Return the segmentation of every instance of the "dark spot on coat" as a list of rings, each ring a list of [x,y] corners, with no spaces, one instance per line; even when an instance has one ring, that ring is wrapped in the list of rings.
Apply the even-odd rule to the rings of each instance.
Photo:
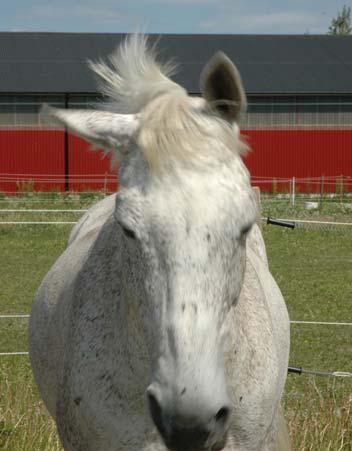
[[[186,308],[185,303],[182,303],[181,309],[182,307],[182,312],[186,311],[185,310],[185,306]]]
[[[78,406],[80,403],[82,399],[81,397],[77,397],[74,399],[74,403]]]
[[[209,232],[208,234],[207,232],[206,238],[209,243],[211,238],[210,233]]]
[[[98,316],[92,317],[87,317],[87,321],[93,322],[99,318],[99,314]]]
[[[240,396],[239,401],[242,402],[243,396]]]
[[[183,396],[186,392],[186,388],[185,386],[181,392],[181,396]]]
[[[196,315],[198,311],[198,307],[197,304],[193,303],[192,305],[194,310],[194,312]]]

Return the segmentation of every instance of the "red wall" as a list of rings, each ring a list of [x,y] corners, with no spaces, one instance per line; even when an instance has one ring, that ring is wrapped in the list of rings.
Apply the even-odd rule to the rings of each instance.
[[[56,130],[14,129],[0,129],[0,191],[5,192],[15,192],[19,190],[16,182],[20,180],[29,180],[34,177],[38,178],[42,181],[35,183],[35,189],[40,190],[46,190],[56,186],[61,189],[65,188],[62,182],[64,175],[64,155],[63,151],[64,141],[64,132]],[[49,182],[49,178],[55,180]]]
[[[25,182],[34,180],[34,189],[38,191],[43,190],[57,189],[61,191],[65,191],[65,159],[64,155],[65,141],[65,134],[63,130],[24,129],[20,128],[17,129],[0,129],[0,191],[11,193],[21,191],[20,181]],[[103,158],[103,151],[90,151],[91,145],[79,138],[69,135],[69,168],[70,180],[69,189],[75,191],[104,189],[116,192],[118,184],[117,171],[110,171],[110,157]]]
[[[335,191],[335,178],[342,175],[352,177],[352,129],[241,129],[252,149],[244,159],[252,175],[253,184],[258,185],[264,190],[272,190],[272,181],[265,181],[264,178],[278,178],[277,190],[288,190],[288,182],[280,183],[279,179],[297,177],[297,190],[320,191],[320,183],[318,179],[321,175],[325,176],[325,190]],[[64,142],[65,138],[63,130],[42,130],[17,128],[9,130],[0,128],[0,192],[18,192],[17,180],[27,181],[35,177],[34,189],[39,190],[59,189],[64,191]],[[105,189],[115,192],[118,184],[116,172],[110,170],[110,157],[102,158],[103,152],[89,151],[91,145],[80,139],[69,134],[69,157],[70,189],[79,191],[87,189]],[[299,178],[316,177],[317,179],[310,184],[299,183]],[[352,192],[352,178],[349,183],[345,183],[344,188]],[[328,176],[333,176],[330,182]]]
[[[73,135],[69,135],[69,162],[70,184],[70,190],[77,191],[105,189],[109,191],[116,191],[118,187],[118,178],[117,171],[112,171],[110,166],[111,160],[110,154],[105,156],[103,151],[92,150],[92,146],[84,140]]]
[[[244,159],[253,179],[253,184],[260,186],[264,190],[272,190],[272,181],[265,183],[264,178],[278,177],[277,189],[289,190],[289,183],[280,183],[279,178],[289,178],[296,177],[297,181],[296,187],[299,191],[320,191],[320,176],[325,175],[324,190],[334,192],[336,180],[339,176],[352,176],[352,129],[344,129],[242,129],[241,131],[252,149]],[[309,178],[307,177],[317,178],[309,183],[300,183],[298,178]],[[352,177],[347,183],[345,180],[345,188],[352,192]],[[256,181],[260,176],[261,182]]]

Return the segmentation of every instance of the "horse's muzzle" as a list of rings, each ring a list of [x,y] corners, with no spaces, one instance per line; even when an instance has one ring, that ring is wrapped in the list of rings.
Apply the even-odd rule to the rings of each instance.
[[[227,433],[229,425],[229,420],[231,413],[231,409],[227,404],[214,413],[207,412],[207,415],[202,414],[196,415],[192,411],[192,420],[188,412],[174,412],[170,411],[170,407],[164,408],[154,393],[152,388],[148,388],[148,397],[151,416],[169,451],[221,451],[226,445]]]

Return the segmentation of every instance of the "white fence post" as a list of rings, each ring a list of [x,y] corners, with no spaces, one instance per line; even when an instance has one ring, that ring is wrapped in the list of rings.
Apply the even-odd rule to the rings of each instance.
[[[295,204],[295,176],[294,178],[293,176],[291,186],[292,186],[291,199],[291,203],[293,207]]]

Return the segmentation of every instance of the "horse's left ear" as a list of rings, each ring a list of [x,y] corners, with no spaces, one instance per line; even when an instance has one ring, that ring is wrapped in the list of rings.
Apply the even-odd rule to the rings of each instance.
[[[239,121],[240,113],[246,109],[247,102],[242,82],[241,77],[236,67],[228,57],[222,52],[218,52],[212,57],[203,70],[201,77],[201,89],[204,99],[210,104],[211,108],[216,110],[223,118],[232,123]]]
[[[58,109],[44,104],[41,111],[41,116],[44,120],[48,118],[52,119],[59,124],[67,127],[74,133],[84,138],[93,144],[107,150],[111,150],[115,155],[123,155],[128,149],[131,141],[139,126],[139,120],[136,114],[119,114],[110,112],[91,110],[80,110]]]

